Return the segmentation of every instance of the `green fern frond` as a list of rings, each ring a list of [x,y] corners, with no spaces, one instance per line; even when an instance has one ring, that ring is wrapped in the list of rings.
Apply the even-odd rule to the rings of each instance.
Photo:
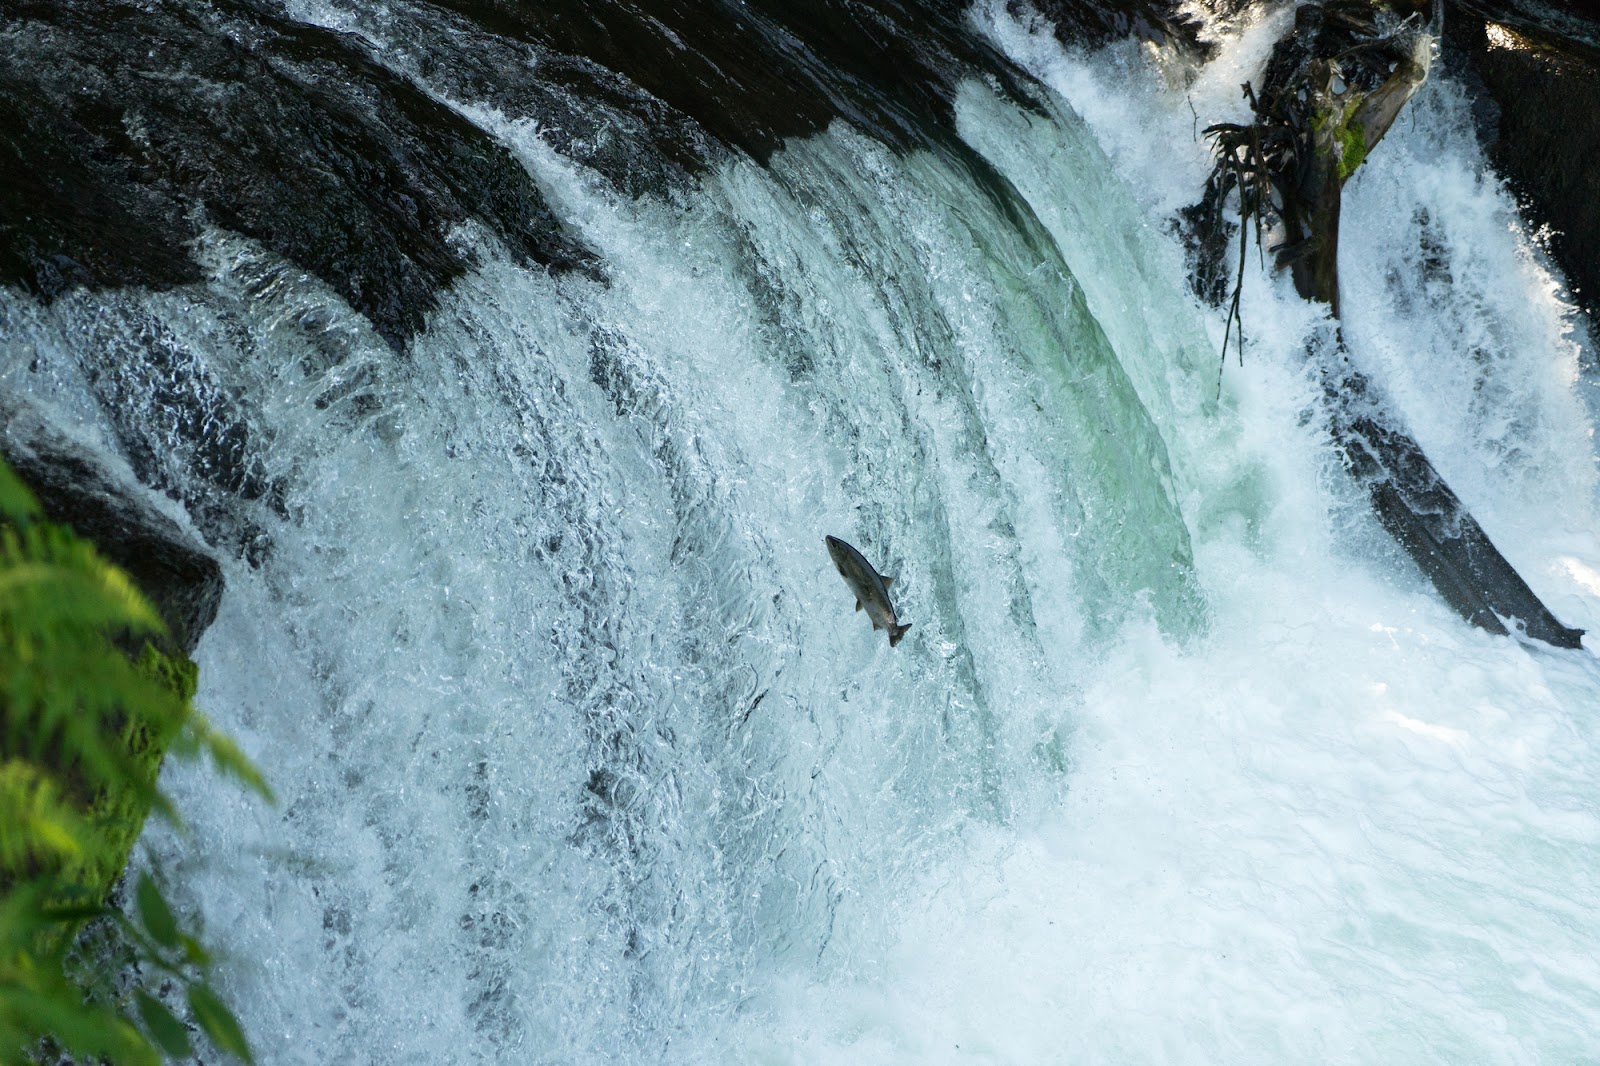
[[[125,628],[137,633],[156,633],[164,628],[161,620],[124,572],[104,560],[92,545],[73,536],[70,531],[50,523],[33,522],[21,527],[12,524],[0,530],[0,618],[8,615],[27,624],[28,628],[44,636],[57,632],[80,634],[87,630]]]
[[[128,577],[67,529],[44,521],[31,493],[0,460],[0,1064],[64,1052],[81,1059],[146,1064],[187,1049],[185,1031],[167,1007],[142,989],[129,998],[106,985],[95,960],[66,955],[66,946],[86,919],[105,915],[125,951],[185,989],[190,1016],[220,1049],[248,1062],[251,1054],[236,1021],[205,984],[211,958],[196,939],[178,929],[148,877],[141,879],[140,921],[159,911],[167,917],[152,930],[102,906],[151,810],[177,823],[177,812],[157,787],[158,768],[165,752],[191,756],[206,752],[218,768],[270,799],[266,783],[242,752],[191,708],[197,680],[193,661],[160,650],[166,626]]]
[[[0,462],[0,521],[21,522],[31,521],[38,517],[40,508],[33,494],[5,463]]]
[[[73,807],[62,798],[57,781],[38,766],[20,759],[9,759],[0,764],[0,868],[20,869],[37,862],[64,864],[80,859],[84,852],[84,841],[89,835],[88,826]]]

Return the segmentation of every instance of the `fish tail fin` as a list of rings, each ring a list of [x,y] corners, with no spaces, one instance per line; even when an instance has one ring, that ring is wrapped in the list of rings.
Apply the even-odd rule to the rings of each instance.
[[[889,642],[891,647],[896,646],[905,634],[911,627],[910,623],[900,625],[894,625],[890,627],[889,634]]]

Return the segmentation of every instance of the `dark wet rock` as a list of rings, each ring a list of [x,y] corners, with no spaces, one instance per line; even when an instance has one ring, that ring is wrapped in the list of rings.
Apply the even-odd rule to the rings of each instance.
[[[1192,7],[1172,0],[1031,0],[1027,4],[1014,0],[1006,5],[1012,14],[1038,13],[1052,24],[1057,37],[1063,44],[1091,48],[1126,39],[1176,46],[1193,54],[1204,54],[1207,50],[1197,36],[1202,24]],[[1211,14],[1222,17],[1234,15],[1247,6],[1248,0],[1213,0],[1205,6]]]
[[[344,0],[337,9],[342,23],[375,43],[389,59],[443,98],[489,107],[510,119],[536,123],[539,139],[555,151],[602,176],[630,199],[645,195],[668,196],[688,190],[691,177],[725,153],[725,147],[708,137],[692,118],[634,83],[629,77],[572,51],[573,43],[564,52],[548,42],[557,38],[504,37],[464,13],[425,2],[397,1],[380,9],[359,0]]]
[[[1414,439],[1394,424],[1393,415],[1377,402],[1368,378],[1345,365],[1325,383],[1333,412],[1331,431],[1352,475],[1365,487],[1380,523],[1410,555],[1446,602],[1463,618],[1489,632],[1506,635],[1513,625],[1527,636],[1560,648],[1579,649],[1584,631],[1560,623],[1493,544],[1489,537],[1438,473]]]
[[[591,257],[562,229],[527,173],[500,143],[371,58],[360,39],[287,20],[251,3],[218,0],[205,4],[22,0],[8,5],[0,37],[0,89],[9,117],[0,127],[0,283],[20,285],[48,299],[73,286],[140,285],[162,289],[199,278],[188,248],[207,222],[248,235],[327,282],[397,347],[422,325],[438,288],[471,266],[470,254],[449,242],[451,228],[471,219],[490,230],[516,259],[560,270],[592,267]]]
[[[1564,44],[1591,51],[1600,47],[1600,14],[1588,0],[1451,0],[1448,20],[1469,27],[1474,19],[1490,21],[1543,41],[1545,45],[1561,48]]]
[[[1550,1],[1543,3],[1462,3],[1447,20],[1446,58],[1491,100],[1480,129],[1496,170],[1508,179],[1532,225],[1550,229],[1548,249],[1566,276],[1594,334],[1600,334],[1600,199],[1594,191],[1594,161],[1600,158],[1600,17],[1587,8]]]
[[[440,99],[534,121],[545,144],[603,175],[628,196],[669,194],[730,148],[764,160],[789,137],[814,133],[841,119],[897,149],[955,147],[951,101],[961,80],[982,76],[1027,101],[1026,80],[972,31],[961,3],[908,4],[895,0],[642,0],[638,2],[449,0],[383,9],[353,3],[340,15],[353,32],[337,32],[289,20],[270,0],[18,1],[0,28],[0,95],[12,118],[0,126],[0,281],[51,299],[76,286],[170,287],[200,280],[191,247],[208,223],[249,236],[328,283],[398,349],[422,326],[440,288],[473,264],[466,243],[449,239],[461,222],[476,221],[522,262],[598,273],[592,255],[561,227],[533,180],[503,145]]]
[[[147,491],[129,478],[119,477],[97,458],[49,426],[38,413],[16,401],[7,399],[0,407],[0,453],[34,493],[48,519],[68,526],[93,543],[103,556],[124,570],[167,624],[171,645],[166,649],[191,654],[204,631],[216,617],[224,585],[220,565],[196,538],[150,503]]]
[[[986,76],[1026,101],[1025,79],[967,26],[967,4],[942,0],[921,4],[889,0],[635,0],[631,3],[560,0],[526,3],[509,0],[441,0],[439,5],[504,39],[535,44],[551,53],[569,57],[569,67],[553,72],[573,85],[606,83],[595,71],[613,71],[675,114],[689,117],[712,140],[764,160],[788,138],[816,133],[842,119],[898,150],[947,147],[954,139],[951,103],[957,85],[966,77]]]

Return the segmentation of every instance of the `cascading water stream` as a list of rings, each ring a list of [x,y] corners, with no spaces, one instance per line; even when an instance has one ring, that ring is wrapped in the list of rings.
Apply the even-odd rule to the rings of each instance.
[[[281,798],[270,810],[190,766],[165,771],[191,831],[145,837],[225,954],[224,984],[264,1062],[917,1062],[1564,1061],[1582,1057],[1600,1026],[1600,972],[1590,948],[1600,909],[1600,734],[1590,719],[1600,676],[1587,652],[1553,653],[1477,632],[1455,618],[1393,547],[1336,465],[1302,347],[1325,322],[1265,271],[1246,280],[1247,357],[1216,380],[1221,318],[1195,304],[1165,220],[1195,192],[1207,163],[1189,116],[1221,117],[1270,45],[1273,21],[1233,28],[1185,93],[1123,51],[1072,57],[1025,20],[984,4],[972,24],[1040,81],[1030,105],[972,79],[959,88],[951,148],[895,152],[846,123],[785,143],[763,164],[733,153],[663,194],[628,198],[557,145],[563,134],[428,77],[428,36],[404,20],[306,6],[295,17],[360,36],[387,67],[507,146],[598,270],[551,273],[464,221],[450,235],[479,265],[451,283],[402,353],[330,288],[258,243],[213,225],[198,240],[203,280],[169,291],[75,291],[48,304],[0,288],[1,385],[152,485],[227,558],[228,594],[200,648],[201,706],[255,758]],[[1478,155],[1457,87],[1430,85],[1347,194],[1345,300],[1352,345],[1527,581],[1572,624],[1600,623],[1592,418],[1575,389],[1578,343],[1555,284]],[[824,533],[851,540],[887,575],[910,633],[895,650],[856,613],[823,548]]]

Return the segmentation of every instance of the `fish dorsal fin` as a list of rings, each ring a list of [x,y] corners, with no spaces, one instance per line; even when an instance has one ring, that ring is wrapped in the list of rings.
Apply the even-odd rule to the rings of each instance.
[[[855,611],[859,612],[863,609],[863,605],[860,599],[858,598],[855,604]]]
[[[879,575],[883,585],[886,589],[892,585],[895,579],[892,577]]]

